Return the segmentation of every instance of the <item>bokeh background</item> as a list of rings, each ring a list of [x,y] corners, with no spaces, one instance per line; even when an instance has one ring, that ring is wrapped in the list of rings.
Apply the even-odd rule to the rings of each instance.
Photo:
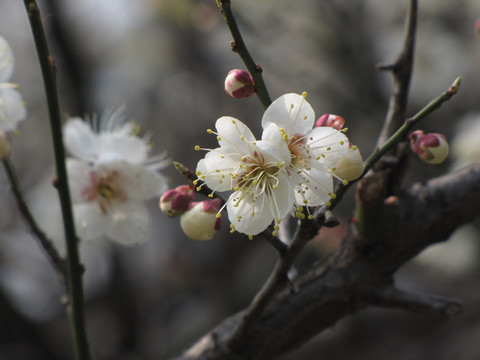
[[[57,64],[61,109],[65,116],[99,113],[107,106],[127,105],[127,117],[136,119],[143,132],[152,131],[153,155],[166,150],[171,158],[193,169],[202,154],[194,151],[193,146],[216,147],[216,138],[205,133],[219,116],[230,115],[239,118],[259,134],[263,107],[255,97],[239,100],[229,98],[223,91],[224,76],[230,69],[243,67],[240,58],[230,50],[230,34],[213,0],[83,0],[39,0],[52,54]],[[141,360],[166,359],[176,354],[225,317],[245,307],[268,276],[277,255],[268,244],[228,233],[228,223],[212,241],[198,242],[185,237],[176,219],[168,219],[158,210],[156,198],[149,203],[152,215],[151,235],[143,244],[129,249],[104,241],[82,244],[82,258],[86,267],[85,278],[88,332],[97,360]],[[326,1],[246,0],[233,1],[233,8],[249,49],[263,70],[272,99],[289,92],[307,91],[317,116],[330,112],[346,118],[350,138],[366,155],[372,151],[386,111],[392,83],[390,74],[377,71],[376,63],[394,61],[402,42],[406,0],[330,0]],[[480,298],[479,233],[476,224],[460,229],[448,243],[436,245],[400,270],[396,281],[405,289],[431,292],[464,300],[465,315],[449,320],[391,310],[369,309],[344,320],[284,359],[399,359],[474,360],[480,359]],[[420,0],[418,36],[408,114],[413,114],[450,85],[458,75],[464,76],[460,93],[422,123],[423,130],[445,133],[454,142],[451,160],[439,166],[427,166],[411,154],[405,185],[445,173],[470,161],[480,161],[480,39],[475,32],[475,22],[480,16],[480,3],[476,0]],[[64,315],[57,278],[18,213],[3,172],[0,172],[0,360],[71,360],[70,328]],[[28,106],[28,119],[22,123],[14,140],[13,158],[26,198],[41,224],[63,252],[57,196],[50,184],[54,169],[43,84],[27,18],[22,1],[0,1],[0,34],[9,41],[15,56],[16,69],[12,81],[18,83]],[[338,244],[353,209],[352,191],[336,212],[342,226],[323,231],[306,249],[297,266],[299,271],[320,260]],[[170,166],[165,172],[173,187],[186,183]]]

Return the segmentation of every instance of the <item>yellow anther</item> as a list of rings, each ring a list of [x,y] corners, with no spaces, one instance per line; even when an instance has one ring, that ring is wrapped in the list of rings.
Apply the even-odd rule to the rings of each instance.
[[[216,216],[216,218],[220,218],[221,217],[221,213],[217,213]]]
[[[207,133],[211,134],[213,131],[211,129],[207,129]]]
[[[198,184],[199,180],[197,179],[193,181],[193,185],[197,186],[196,185]]]
[[[329,196],[331,196],[331,199],[335,199],[336,198],[336,194],[334,193],[333,193]]]
[[[358,150],[357,149],[357,147],[355,144],[354,147],[353,145],[351,149],[354,151]]]
[[[221,137],[219,136],[217,136],[217,141],[221,141]]]
[[[344,145],[344,141],[340,141],[339,143],[340,145]]]
[[[309,215],[308,218],[310,220],[314,219],[313,218],[313,215]]]
[[[348,184],[348,180],[343,180],[343,185],[347,185]]]
[[[307,92],[303,91],[305,92],[302,92],[302,97],[305,98],[307,97]]]
[[[201,190],[201,186],[197,186],[199,187],[196,187],[196,191],[200,191]]]
[[[207,195],[209,198],[213,198],[213,193]]]
[[[325,205],[328,207],[332,206],[331,205],[331,202],[329,201],[327,201]]]
[[[201,150],[200,149],[200,146],[198,145],[197,145],[193,148],[197,151]]]
[[[248,235],[249,240],[253,240],[253,235]]]

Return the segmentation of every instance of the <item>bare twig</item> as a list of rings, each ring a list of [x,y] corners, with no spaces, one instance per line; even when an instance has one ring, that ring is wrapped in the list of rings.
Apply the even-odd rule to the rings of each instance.
[[[378,66],[380,70],[391,70],[394,78],[394,89],[390,101],[385,121],[377,142],[378,147],[382,145],[389,137],[403,122],[405,118],[410,81],[413,67],[413,61],[415,42],[417,15],[417,9],[418,7],[417,0],[410,0],[406,18],[406,30],[402,50],[393,64],[382,64]]]
[[[255,83],[257,95],[265,109],[269,106],[272,102],[262,76],[262,68],[254,61],[247,48],[242,37],[231,8],[231,0],[217,0],[217,4],[229,28],[233,38],[231,45],[234,52],[238,53],[251,75]]]
[[[63,287],[65,285],[64,281],[65,281],[67,274],[65,262],[58,253],[52,242],[37,223],[26,202],[23,196],[15,170],[14,166],[9,158],[3,159],[3,163],[11,189],[17,203],[17,206],[31,232],[38,241],[40,246],[45,252],[60,279]]]

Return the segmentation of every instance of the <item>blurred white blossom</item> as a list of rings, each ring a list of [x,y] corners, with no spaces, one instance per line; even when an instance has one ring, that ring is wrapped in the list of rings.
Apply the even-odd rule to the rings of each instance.
[[[0,130],[7,131],[12,131],[16,130],[17,124],[26,118],[26,109],[21,94],[16,90],[18,85],[9,82],[14,70],[14,59],[12,51],[7,41],[2,37],[0,37]]]
[[[74,214],[79,235],[83,239],[93,239],[104,236],[125,245],[138,243],[144,240],[148,234],[150,225],[150,217],[144,201],[159,195],[166,190],[167,181],[158,171],[168,163],[163,154],[149,159],[149,150],[148,137],[140,138],[135,135],[136,127],[133,122],[125,120],[123,113],[124,107],[114,111],[107,109],[98,120],[95,116],[88,120],[90,124],[79,118],[71,118],[65,123],[64,138],[66,147],[75,158],[67,159],[70,187],[74,208]]]

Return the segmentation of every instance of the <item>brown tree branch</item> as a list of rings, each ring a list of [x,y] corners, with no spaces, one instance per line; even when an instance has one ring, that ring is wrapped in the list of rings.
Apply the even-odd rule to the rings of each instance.
[[[456,300],[451,300],[431,295],[406,293],[394,287],[393,276],[397,269],[431,244],[447,240],[451,233],[460,226],[470,222],[480,213],[480,163],[459,171],[433,179],[423,184],[417,184],[400,194],[397,202],[388,206],[386,220],[389,225],[384,231],[381,242],[374,243],[358,235],[354,230],[348,233],[341,246],[312,271],[294,281],[294,288],[299,290],[293,293],[290,286],[274,296],[260,313],[256,322],[250,325],[249,331],[242,334],[242,342],[237,342],[234,348],[228,346],[232,333],[245,314],[241,312],[227,319],[201,339],[177,360],[220,359],[260,359],[271,358],[297,347],[346,316],[369,306],[378,306],[411,310],[428,314],[454,315],[460,312],[460,303]]]

